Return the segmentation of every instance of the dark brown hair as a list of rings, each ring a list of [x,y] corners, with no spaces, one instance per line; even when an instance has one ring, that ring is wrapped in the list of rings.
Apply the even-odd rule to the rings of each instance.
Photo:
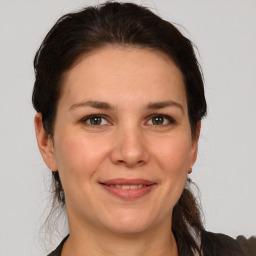
[[[35,76],[35,81],[32,99],[33,105],[36,111],[41,113],[45,130],[49,135],[53,136],[54,130],[54,124],[58,101],[61,94],[63,81],[66,74],[84,54],[108,45],[114,45],[126,47],[129,46],[152,49],[165,53],[169,58],[173,60],[182,73],[186,89],[186,94],[188,106],[188,111],[192,136],[196,136],[196,128],[198,123],[206,114],[206,105],[202,74],[194,52],[193,45],[190,40],[183,36],[175,26],[157,16],[148,9],[144,7],[129,3],[105,2],[107,3],[94,7],[88,7],[78,12],[65,15],[59,19],[46,36],[37,52],[34,60]],[[198,235],[204,229],[201,221],[200,210],[194,197],[187,187],[185,188],[173,211],[172,228],[178,244],[185,243],[194,250],[198,251],[201,256],[200,249],[193,234]],[[58,173],[54,172],[55,192],[55,196],[61,204],[65,205],[65,195],[62,188]]]

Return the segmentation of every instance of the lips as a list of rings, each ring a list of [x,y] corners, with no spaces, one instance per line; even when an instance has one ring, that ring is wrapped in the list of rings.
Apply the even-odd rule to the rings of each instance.
[[[120,178],[116,179],[113,179],[101,182],[100,183],[103,187],[104,188],[113,195],[114,195],[122,199],[132,200],[133,199],[137,199],[142,197],[151,192],[154,187],[155,187],[156,183],[148,180],[142,179],[127,179]]]
[[[140,184],[138,185],[109,185],[109,186],[118,188],[123,189],[136,189],[141,188],[145,185]]]

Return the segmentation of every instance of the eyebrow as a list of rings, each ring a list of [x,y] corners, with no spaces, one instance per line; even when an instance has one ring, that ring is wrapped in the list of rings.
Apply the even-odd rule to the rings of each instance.
[[[160,109],[168,107],[172,107],[173,106],[178,107],[184,114],[184,110],[182,105],[174,101],[170,100],[170,101],[157,102],[149,103],[147,107],[147,109]]]
[[[70,110],[72,110],[79,107],[85,107],[87,106],[99,109],[113,109],[114,107],[108,103],[99,101],[81,101],[83,102],[79,102],[72,105],[71,106],[69,109]]]
[[[83,101],[74,104],[68,109],[71,110],[72,110],[79,107],[91,107],[99,109],[114,109],[114,106],[106,102],[98,101]],[[155,102],[149,103],[146,108],[147,109],[160,109],[173,106],[178,107],[184,114],[184,110],[182,106],[182,105],[174,101],[170,100],[171,101]]]

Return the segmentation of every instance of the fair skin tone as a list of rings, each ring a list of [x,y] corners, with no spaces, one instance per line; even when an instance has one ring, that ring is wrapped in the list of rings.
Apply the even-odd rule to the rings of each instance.
[[[41,114],[35,116],[35,126],[39,148],[46,164],[52,170],[58,170],[64,188],[70,231],[70,235],[63,248],[62,256],[72,255],[79,256],[89,255],[98,256],[106,255],[123,256],[155,256],[178,255],[176,242],[171,231],[171,221],[172,211],[184,188],[188,171],[195,161],[197,154],[197,139],[201,125],[198,125],[196,138],[192,139],[188,115],[186,95],[181,72],[167,56],[160,52],[132,47],[105,47],[83,57],[68,73],[63,85],[63,91],[58,103],[53,137],[46,134],[43,128]]]

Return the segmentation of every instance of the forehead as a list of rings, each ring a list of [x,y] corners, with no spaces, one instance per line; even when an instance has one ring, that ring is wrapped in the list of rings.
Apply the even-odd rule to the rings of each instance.
[[[113,101],[116,95],[117,100],[122,97],[126,100],[134,98],[136,95],[141,97],[141,101],[154,100],[158,101],[159,96],[163,100],[169,100],[169,96],[175,97],[184,100],[185,96],[185,88],[181,71],[168,56],[161,52],[149,49],[134,47],[116,47],[110,46],[94,51],[82,57],[72,69],[67,74],[63,86],[62,98],[72,101],[76,101],[98,97],[98,100],[106,100],[106,97],[110,97]],[[163,99],[165,97],[168,99]]]

